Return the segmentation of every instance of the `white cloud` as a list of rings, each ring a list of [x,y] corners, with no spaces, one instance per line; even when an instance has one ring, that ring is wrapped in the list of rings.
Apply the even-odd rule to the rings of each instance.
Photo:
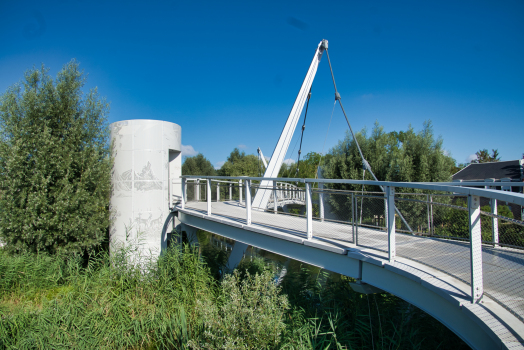
[[[290,158],[287,159],[282,162],[288,165],[290,165],[296,162],[292,159]]]
[[[198,152],[194,150],[193,146],[189,145],[181,145],[181,148],[182,156],[186,157],[189,156],[194,156],[198,154]]]
[[[471,154],[466,158],[466,162],[469,163],[472,161],[477,159],[477,155],[475,154]]]
[[[243,144],[239,144],[237,147],[240,149],[246,149],[247,147],[247,146]]]
[[[444,149],[443,152],[444,155],[446,156],[450,156],[450,152],[448,150]]]
[[[217,170],[221,168],[225,163],[225,161],[220,161],[216,163],[215,164],[214,168]]]

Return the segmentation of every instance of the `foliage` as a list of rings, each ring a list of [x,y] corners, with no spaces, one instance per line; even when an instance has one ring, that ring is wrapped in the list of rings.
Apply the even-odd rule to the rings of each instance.
[[[354,292],[348,283],[355,281],[350,278],[293,262],[288,268],[288,273],[282,283],[282,290],[287,294],[292,308],[290,314],[290,326],[284,335],[283,348],[336,349],[427,349],[439,348],[468,349],[467,345],[442,324],[424,312],[399,298],[387,293],[364,295]]]
[[[130,263],[131,247],[118,251],[110,257],[106,254],[94,255],[85,267],[78,255],[61,256],[37,255],[9,255],[0,250],[0,348],[40,348],[113,349],[132,348],[141,349],[164,348],[203,348],[232,347],[235,340],[237,348],[274,348],[280,341],[285,325],[283,317],[288,307],[287,299],[273,282],[270,270],[253,276],[248,273],[242,281],[237,273],[226,276],[220,284],[216,282],[194,248],[185,245],[169,248],[157,261],[139,267]]]
[[[216,172],[212,164],[209,160],[204,157],[202,153],[200,153],[193,157],[187,157],[184,161],[182,168],[182,175],[195,175],[212,176],[216,174]]]
[[[196,307],[198,301],[213,298],[215,283],[193,249],[187,246],[180,248],[170,248],[156,264],[152,263],[146,268],[130,264],[129,250],[122,250],[110,257],[106,254],[92,257],[86,267],[82,267],[82,260],[71,256],[64,261],[63,257],[39,255],[22,255],[15,257],[0,252],[0,295],[0,348],[32,348],[46,349],[50,348],[103,349],[138,348],[180,348],[198,331],[199,317]]]
[[[464,168],[469,164],[467,163],[459,163],[457,164],[453,167],[452,174],[455,174]]]
[[[411,126],[405,131],[385,133],[380,125],[376,123],[370,136],[368,137],[365,129],[355,135],[366,159],[377,178],[382,181],[418,182],[450,181],[455,162],[450,156],[446,155],[442,147],[443,139],[434,137],[431,122],[424,122],[423,129],[419,132],[415,132]],[[363,179],[363,163],[357,148],[356,142],[348,133],[342,141],[330,151],[330,155],[322,169],[324,178],[339,179]],[[335,214],[344,219],[351,211],[351,202],[350,197],[332,196],[330,204]],[[337,190],[370,191],[381,191],[377,186],[363,186],[340,184],[334,184],[329,187]],[[372,176],[366,170],[364,179],[373,180]],[[405,192],[417,192],[405,188]]]
[[[324,164],[328,163],[332,155],[330,154],[323,156],[319,153],[313,152],[309,152],[297,163],[293,163],[289,166],[284,163],[279,174],[279,177],[304,178],[317,178],[318,176],[317,169]],[[296,172],[298,167],[298,173]]]
[[[382,181],[430,182],[437,181],[446,181],[450,179],[454,161],[451,157],[446,155],[442,147],[443,139],[434,137],[431,122],[424,122],[423,129],[418,133],[410,126],[407,131],[385,133],[382,126],[376,123],[369,138],[365,129],[355,135],[365,157],[378,179]],[[363,164],[354,139],[347,134],[344,140],[330,150],[331,158],[324,168],[325,178],[356,179],[362,179]],[[372,179],[368,172],[366,172],[367,179]]]
[[[256,177],[262,175],[264,170],[263,165],[256,155],[246,155],[244,151],[240,152],[238,148],[235,148],[228,157],[226,162],[222,166],[218,173],[221,176],[247,176]]]
[[[47,68],[35,69],[26,72],[24,81],[11,87],[0,98],[0,205],[0,239],[4,241],[10,251],[23,252],[79,252],[92,251],[106,239],[109,217],[110,174],[112,163],[107,122],[108,104],[99,98],[96,88],[84,96],[82,89],[86,81],[76,62],[72,60],[59,72],[55,81],[49,76]]]
[[[275,284],[275,271],[260,259],[243,262],[232,274],[224,276],[222,281],[216,281],[194,247],[185,245],[170,247],[157,261],[138,267],[130,262],[131,246],[110,256],[106,254],[93,255],[86,264],[78,255],[9,255],[0,249],[0,348],[34,349],[61,348],[90,349],[142,349],[165,348],[173,349],[202,348],[262,349],[267,348],[298,349],[355,348],[359,349],[466,348],[465,344],[443,325],[422,311],[387,293],[366,296],[353,292],[349,286],[351,279],[292,261],[280,287]]]
[[[223,349],[271,349],[277,347],[281,340],[281,335],[285,329],[284,316],[286,311],[289,307],[287,297],[279,293],[279,289],[274,282],[270,271],[266,271],[259,274],[251,275],[248,271],[244,272],[245,276],[243,280],[238,270],[234,270],[233,274],[226,275],[220,286],[220,296],[216,303],[200,304],[199,307],[204,321],[203,330],[203,336],[200,342],[194,341],[189,344],[192,348]]]
[[[476,152],[476,159],[472,160],[471,163],[481,163],[492,162],[496,162],[500,161],[500,157],[497,149],[492,149],[492,154],[490,155],[488,150],[487,149],[483,149]]]

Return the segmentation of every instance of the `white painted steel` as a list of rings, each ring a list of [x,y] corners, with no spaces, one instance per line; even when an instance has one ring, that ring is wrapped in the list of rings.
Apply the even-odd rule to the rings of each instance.
[[[491,217],[492,223],[492,240],[494,245],[497,246],[499,242],[499,232],[498,221],[499,219],[495,217]],[[495,215],[498,215],[497,203],[497,199],[491,199],[490,201],[491,209],[491,213]]]
[[[486,297],[483,304],[468,304],[468,286],[460,281],[451,277],[443,276],[441,272],[425,265],[401,258],[392,263],[388,262],[387,254],[380,254],[375,251],[371,254],[367,249],[347,246],[346,253],[330,250],[329,246],[320,244],[317,240],[316,245],[302,237],[293,236],[269,228],[267,224],[246,226],[237,221],[224,218],[208,218],[196,211],[184,210],[179,212],[179,218],[183,223],[293,259],[351,277],[360,279],[364,282],[396,295],[424,310],[442,322],[475,349],[522,348],[518,341],[524,332],[522,323],[506,310]],[[271,222],[272,218],[284,220],[281,215],[263,213],[260,215],[268,215],[266,222]],[[238,208],[233,206],[229,206],[229,211]],[[228,207],[226,203],[220,205]]]
[[[524,194],[514,192],[502,191],[492,189],[474,188],[479,187],[489,186],[493,184],[482,182],[474,182],[470,183],[458,182],[447,183],[441,182],[394,182],[382,181],[360,180],[332,179],[315,179],[293,178],[276,178],[254,177],[248,177],[252,180],[259,181],[269,180],[270,181],[285,181],[307,183],[305,182],[316,183],[329,183],[350,184],[363,185],[386,186],[413,188],[436,191],[451,192],[467,195],[476,195],[490,198],[494,198],[498,200],[524,206]],[[245,179],[245,177],[227,177],[217,176],[209,178],[226,179]],[[524,187],[524,183],[519,183],[515,182],[510,184],[513,187]],[[204,176],[195,176],[187,175],[186,178],[207,178]]]
[[[278,206],[277,183],[275,180],[273,183],[273,205],[274,213],[276,214],[278,211]]]
[[[318,187],[320,191],[319,194],[319,212],[320,220],[323,221],[324,221],[324,192],[323,194],[324,185],[320,183]]]
[[[239,203],[242,204],[243,198],[242,200],[243,196],[242,191],[243,185],[242,180],[239,180]]]
[[[251,194],[250,187],[251,189],[251,180],[247,179],[245,181],[244,179],[245,187],[245,193],[246,199],[245,197],[246,207],[246,221],[247,225],[251,225],[252,219],[251,220],[252,215]]]
[[[348,225],[325,222],[330,228],[322,233],[310,230],[306,221],[311,216],[308,212],[305,219],[261,212],[257,214],[257,221],[252,223],[248,217],[249,226],[243,225],[237,220],[228,220],[228,217],[235,218],[243,217],[242,210],[235,205],[224,203],[217,216],[202,217],[230,227],[235,226],[273,237],[281,236],[294,241],[298,239],[304,244],[335,251],[346,248],[348,256],[356,254],[354,250],[366,251],[368,247],[374,248],[372,255],[365,257],[363,261],[374,261],[372,265],[380,263],[382,267],[408,265],[417,261],[424,264],[410,267],[411,271],[423,271],[434,263],[435,254],[440,254],[439,261],[434,267],[448,276],[466,282],[464,296],[469,302],[455,301],[457,281],[445,279],[446,283],[431,287],[432,280],[420,280],[421,285],[429,288],[449,301],[451,300],[468,313],[473,313],[478,323],[489,333],[494,321],[486,321],[492,311],[497,309],[495,319],[502,320],[505,325],[524,334],[523,323],[519,320],[514,321],[504,308],[515,307],[515,315],[522,315],[522,307],[518,302],[521,292],[519,285],[523,281],[521,251],[510,247],[495,247],[485,245],[483,250],[481,238],[480,205],[480,197],[503,200],[522,206],[524,195],[483,188],[474,188],[438,183],[403,183],[351,180],[291,179],[271,178],[270,181],[293,181],[305,183],[309,190],[313,183],[345,183],[379,185],[386,187],[387,243],[383,244],[379,240],[385,240],[384,231],[361,227],[366,246],[360,246],[358,242],[358,225],[355,219],[357,198],[352,194],[352,221],[353,243],[342,243],[338,232],[347,235]],[[394,203],[395,199],[394,187],[400,187],[459,193],[468,195],[468,216],[470,236],[469,244],[443,238],[426,238],[415,235],[396,234],[395,227]],[[374,276],[368,276],[366,282],[401,296],[398,286],[383,284],[376,281]],[[421,304],[425,309],[437,312],[433,301]],[[419,297],[420,290],[406,300],[424,300],[429,294]],[[461,332],[469,332],[457,326],[461,321],[450,327],[466,338]],[[436,205],[448,205],[435,202],[429,196],[430,210]],[[504,341],[507,347],[506,341],[513,335],[503,330]],[[310,204],[310,191],[306,190],[306,205]],[[396,256],[396,248],[404,250],[401,256]],[[239,216],[230,214],[232,209],[240,211]],[[300,220],[305,224],[302,229],[296,229]],[[373,245],[382,244],[381,248],[369,246],[371,240]],[[405,255],[408,247],[414,256]],[[243,181],[265,179],[250,177]],[[466,275],[461,271],[469,268],[471,272]],[[328,245],[331,237],[336,246]],[[199,210],[204,209],[204,203],[199,203]],[[484,280],[488,289],[484,295]],[[500,319],[500,312],[507,313]],[[494,184],[487,182],[483,186],[489,186]],[[483,271],[483,261],[487,268]],[[433,226],[432,212],[430,222]],[[446,270],[451,269],[456,275]],[[495,304],[494,297],[500,307]],[[264,215],[271,215],[264,219]],[[449,322],[451,318],[442,322]],[[321,241],[315,237],[321,237]]]
[[[468,198],[469,222],[470,240],[470,255],[471,277],[471,289],[472,303],[474,303],[483,296],[482,249],[481,224],[480,209],[480,196],[469,195]]]
[[[125,120],[110,124],[111,138],[113,144],[114,166],[112,176],[113,191],[110,200],[112,215],[110,227],[110,251],[132,242],[140,243],[141,254],[157,256],[166,245],[165,224],[170,213],[170,205],[177,205],[182,200],[181,171],[181,127],[174,123],[156,120]]]
[[[394,262],[396,255],[395,229],[395,201],[394,203],[395,195],[395,188],[391,186],[386,186],[386,215],[388,239],[388,258],[390,262]]]
[[[491,217],[492,229],[492,241],[495,246],[497,246],[499,242],[499,241],[498,218],[494,217]],[[497,204],[497,199],[490,199],[491,213],[495,215],[499,214],[498,213]],[[486,182],[490,182],[494,183],[496,179],[492,178],[488,178],[490,179],[485,179]],[[495,189],[495,186],[485,186],[485,188],[491,188]]]
[[[186,195],[187,191],[187,189],[186,178],[182,178],[182,195],[181,202],[180,204],[182,209],[186,208],[185,207],[185,203],[187,199]]]
[[[196,180],[195,197],[196,201],[200,201],[200,179],[198,179]]]
[[[286,122],[280,137],[274,150],[269,163],[264,174],[264,178],[270,178],[278,176],[279,171],[287,151],[302,111],[313,82],[320,60],[324,51],[323,41],[321,41],[316,50],[314,56],[300,90]],[[253,203],[253,207],[265,209],[272,191],[264,189],[271,187],[271,180],[264,180],[260,183],[262,188],[257,191]]]
[[[263,154],[261,149],[259,148],[258,147],[258,151],[263,163],[264,166],[267,170],[268,165],[266,160]]]
[[[207,207],[207,211],[208,215],[211,215],[211,180],[209,179],[207,179],[206,184],[206,193]]]
[[[311,185],[310,183],[306,183],[306,190],[305,188],[306,194],[306,215],[307,221],[306,226],[306,230],[307,240],[311,240],[313,236],[312,212],[312,206],[311,189]]]

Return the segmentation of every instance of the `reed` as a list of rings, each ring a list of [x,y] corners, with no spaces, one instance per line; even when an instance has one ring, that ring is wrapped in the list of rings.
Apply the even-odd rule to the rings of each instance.
[[[367,296],[354,293],[349,287],[347,278],[294,262],[280,286],[275,283],[275,268],[260,259],[245,261],[233,272],[217,263],[206,264],[217,252],[209,248],[182,245],[169,248],[157,261],[131,259],[132,248],[124,248],[111,256],[103,252],[86,260],[77,255],[10,255],[0,249],[0,349],[213,349],[378,349],[467,348],[465,344],[443,325],[418,309],[389,294]]]

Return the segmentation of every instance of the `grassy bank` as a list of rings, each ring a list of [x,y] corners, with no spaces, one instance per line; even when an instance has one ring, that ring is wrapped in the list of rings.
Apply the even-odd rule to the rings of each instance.
[[[425,313],[388,294],[367,296],[354,293],[349,289],[346,278],[299,266],[296,273],[289,273],[279,287],[274,282],[274,270],[262,260],[246,261],[234,272],[217,280],[219,264],[209,265],[204,262],[211,256],[221,256],[212,248],[202,249],[203,259],[196,249],[186,245],[181,248],[171,248],[154,264],[142,263],[140,268],[127,263],[126,250],[112,256],[101,254],[86,261],[76,256],[21,255],[13,256],[0,251],[0,349],[94,349],[154,349],[158,348],[177,349],[270,349],[274,348],[299,349],[353,348],[358,349],[467,348],[454,334]]]

